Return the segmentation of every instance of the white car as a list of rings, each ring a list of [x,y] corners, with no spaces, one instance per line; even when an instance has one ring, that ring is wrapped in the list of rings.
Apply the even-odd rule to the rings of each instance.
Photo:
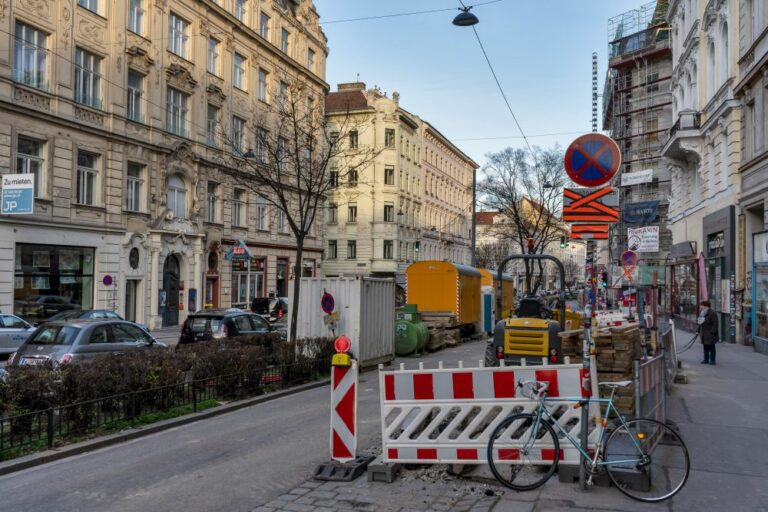
[[[0,355],[6,356],[16,351],[24,342],[31,333],[35,331],[34,327],[22,319],[14,315],[8,314],[0,314]]]

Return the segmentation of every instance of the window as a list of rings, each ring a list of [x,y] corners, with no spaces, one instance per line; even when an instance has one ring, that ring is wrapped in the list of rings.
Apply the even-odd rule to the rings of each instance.
[[[246,90],[246,58],[238,53],[235,53],[233,63],[233,85],[238,88],[242,90]]]
[[[358,222],[357,221],[357,204],[355,203],[349,203],[348,206],[348,213],[347,222],[352,223]]]
[[[208,41],[207,60],[207,71],[212,74],[217,75],[219,70],[218,55],[219,41],[214,38],[209,37]]]
[[[281,38],[280,45],[281,51],[287,54],[289,53],[289,39],[290,35],[288,31],[286,29],[282,29],[281,32]]]
[[[111,325],[112,334],[114,343],[147,343],[151,341],[147,333],[142,329],[134,325],[121,323],[116,323]]]
[[[358,132],[357,130],[353,130],[349,132],[349,145],[350,149],[357,149],[358,147]]]
[[[266,129],[259,127],[256,133],[256,159],[258,163],[267,163],[268,159],[267,144],[268,133]]]
[[[277,225],[279,233],[287,233],[287,229],[288,225],[285,212],[279,208],[277,211]]]
[[[384,240],[383,249],[383,258],[386,259],[393,259],[393,241],[391,240]]]
[[[334,170],[331,170],[329,174],[329,178],[330,186],[333,187],[338,187],[339,183],[339,175],[338,171]]]
[[[173,214],[177,218],[182,219],[186,219],[186,190],[184,181],[177,175],[173,175],[168,178],[167,193],[167,207]]]
[[[328,243],[328,259],[337,259],[337,241],[335,240],[329,240]]]
[[[347,259],[356,259],[356,240],[349,240],[347,243]]]
[[[269,27],[270,17],[266,13],[262,12],[260,16],[260,20],[259,31],[260,36],[266,40],[270,39],[269,38]]]
[[[266,230],[267,228],[266,224],[267,220],[266,204],[266,200],[263,196],[259,195],[256,201],[256,228],[259,230]]]
[[[187,54],[188,32],[189,23],[179,17],[175,14],[171,13],[168,40],[168,50],[182,57],[186,58]]]
[[[98,155],[82,151],[78,151],[78,161],[76,187],[76,203],[83,205],[95,205]]]
[[[144,11],[142,7],[143,0],[130,0],[129,11],[129,30],[138,34],[143,34],[143,21]]]
[[[132,70],[129,70],[127,80],[127,91],[126,114],[127,118],[139,122],[143,122],[142,107],[143,83],[144,76]]]
[[[393,167],[387,166],[389,167],[385,167],[384,180],[385,185],[394,185],[394,178],[395,174],[394,171],[394,167]]]
[[[98,13],[98,0],[78,0],[78,5],[79,5],[87,9],[96,13]]]
[[[285,111],[287,107],[287,100],[288,86],[286,82],[280,81],[279,88],[279,94],[278,99],[279,107],[281,111]]]
[[[168,86],[167,93],[167,130],[181,136],[187,136],[187,106],[188,96],[180,91]]]
[[[219,184],[212,182],[208,182],[207,187],[207,222],[212,223],[216,223],[218,218],[218,196]]]
[[[329,224],[333,224],[337,223],[338,213],[338,205],[335,203],[330,203],[328,208],[329,212],[328,222]]]
[[[42,197],[44,194],[44,161],[43,156],[44,142],[26,137],[19,136],[17,142],[16,169],[16,173],[21,174],[34,174],[34,193],[35,197]]]
[[[46,44],[47,34],[32,27],[21,23],[16,23],[15,32],[14,71],[14,80],[23,84],[40,89],[47,89],[47,55]]]
[[[384,222],[394,222],[394,204],[392,203],[385,203],[384,206]]]
[[[97,108],[101,108],[100,91],[100,81],[101,77],[99,72],[101,59],[97,56],[80,48],[77,48],[75,59],[75,101],[82,104]]]
[[[276,151],[276,156],[278,164],[282,163],[285,158],[286,160],[286,149],[288,141],[287,137],[278,137]]]
[[[307,67],[310,71],[314,71],[315,52],[311,48],[307,50]]]
[[[126,190],[126,201],[125,210],[137,212],[142,211],[142,197],[144,166],[140,164],[132,162],[128,162],[127,167]]]
[[[394,129],[386,128],[385,131],[385,147],[390,148],[394,148],[395,142],[395,131]]]
[[[216,146],[216,137],[218,122],[219,108],[212,104],[208,104],[207,109],[206,128],[207,142],[209,145]]]
[[[238,116],[233,116],[232,123],[232,148],[238,155],[242,155],[244,146],[245,129],[246,121]]]
[[[339,138],[339,132],[337,131],[332,131],[329,136],[330,143],[336,144]]]
[[[235,189],[233,194],[232,213],[232,226],[244,226],[243,220],[244,221],[243,213],[245,205],[244,199],[245,195],[245,191],[240,189]]]
[[[93,329],[88,340],[88,344],[107,344],[110,342],[109,335],[109,325],[104,325],[102,326],[98,326]],[[84,0],[78,0],[82,2]]]
[[[351,188],[358,185],[358,172],[356,169],[352,169],[349,171],[348,178],[348,184]]]
[[[246,19],[245,20],[246,14],[246,0],[235,0],[235,17],[241,22],[245,23]]]
[[[267,90],[268,74],[265,70],[260,68],[259,70],[258,95],[258,100],[265,102],[267,102]]]

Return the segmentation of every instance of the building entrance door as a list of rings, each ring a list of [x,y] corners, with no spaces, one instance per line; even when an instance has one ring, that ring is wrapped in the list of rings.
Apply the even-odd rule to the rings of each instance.
[[[165,260],[163,272],[163,288],[165,295],[165,307],[163,313],[163,326],[173,326],[178,325],[179,312],[179,290],[180,274],[178,258],[174,255],[169,255]]]
[[[125,319],[133,322],[137,322],[137,312],[138,286],[139,280],[126,280],[125,303]]]

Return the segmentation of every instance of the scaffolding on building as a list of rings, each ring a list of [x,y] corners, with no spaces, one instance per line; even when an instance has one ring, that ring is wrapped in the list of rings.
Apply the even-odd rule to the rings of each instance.
[[[672,69],[670,37],[669,27],[664,17],[667,7],[667,0],[657,0],[609,19],[608,24],[609,66],[603,93],[603,126],[619,146],[622,156],[622,165],[612,184],[621,191],[621,205],[649,200],[659,201],[660,253],[644,255],[646,261],[655,259],[660,265],[671,243],[671,236],[666,225],[670,188],[668,173],[661,166],[661,151],[668,137],[672,119],[671,79]],[[614,261],[627,247],[627,226],[623,215],[613,227],[611,238],[611,257]],[[653,182],[621,187],[621,175],[629,171],[653,169]]]

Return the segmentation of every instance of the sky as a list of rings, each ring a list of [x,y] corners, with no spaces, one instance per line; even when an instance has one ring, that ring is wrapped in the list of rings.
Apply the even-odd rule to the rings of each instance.
[[[362,21],[332,22],[354,18],[458,7],[459,0],[314,0],[330,49],[326,80],[334,91],[338,83],[360,80],[389,94],[400,92],[400,106],[431,123],[481,166],[485,163],[485,155],[509,147],[525,147],[523,139],[499,92],[471,27],[455,27],[451,22],[458,12],[442,12]],[[608,18],[639,7],[648,0],[503,0],[476,7],[472,11],[480,20],[476,28],[513,110],[531,145],[546,148],[558,144],[564,148],[580,134],[591,131],[591,64],[593,51],[598,52],[601,95],[606,68]],[[477,5],[489,0],[475,0]]]

